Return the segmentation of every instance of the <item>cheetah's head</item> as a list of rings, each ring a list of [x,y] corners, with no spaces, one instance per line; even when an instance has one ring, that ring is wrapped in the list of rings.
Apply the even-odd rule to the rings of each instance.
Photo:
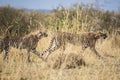
[[[40,39],[48,36],[49,35],[45,32],[39,32],[37,35],[38,38]]]
[[[102,38],[105,39],[107,38],[107,34],[102,32],[97,32],[95,36],[96,39]]]

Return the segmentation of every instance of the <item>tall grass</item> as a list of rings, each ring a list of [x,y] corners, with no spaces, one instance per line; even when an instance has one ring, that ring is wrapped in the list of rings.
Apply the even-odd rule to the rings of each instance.
[[[61,10],[54,10],[52,14],[51,13],[51,18],[49,23],[50,25],[50,29],[53,29],[53,31],[66,31],[76,33],[82,32],[95,31],[99,31],[97,30],[103,31],[107,31],[111,33],[112,33],[114,29],[115,30],[120,28],[119,25],[120,27],[118,20],[119,22],[119,17],[120,15],[116,13],[107,11],[107,12],[93,8],[92,6],[83,6],[79,4],[78,4],[73,7],[74,8],[67,9],[63,7],[62,6]]]
[[[60,55],[61,51],[59,50],[58,50],[51,54],[47,62],[42,61],[42,60],[33,54],[31,52],[31,58],[32,62],[30,63],[27,62],[26,55],[27,55],[26,50],[18,50],[14,48],[11,48],[10,52],[10,56],[9,61],[8,63],[4,61],[3,60],[4,53],[0,54],[0,76],[1,80],[40,80],[81,80],[79,79],[86,80],[91,80],[89,79],[96,80],[119,80],[120,78],[120,72],[119,74],[120,66],[120,49],[118,48],[112,48],[112,44],[111,44],[110,40],[105,40],[102,44],[98,42],[96,47],[98,52],[105,57],[106,58],[104,59],[98,59],[98,57],[92,52],[88,49],[82,54],[85,56],[81,56],[81,54],[79,51],[79,47],[74,46],[69,44],[66,45],[66,49],[63,56]],[[44,39],[40,41],[38,47],[37,46],[38,51],[44,50],[43,47],[46,48],[47,48],[48,43],[44,43],[47,41],[48,42],[50,41],[49,37],[48,39]],[[86,65],[76,65],[76,67],[74,67],[75,63],[71,61],[75,61],[76,61],[75,58],[72,60],[76,53],[77,57],[78,60],[82,58],[85,62]],[[69,62],[64,61],[61,63],[59,63],[59,58],[61,61],[60,57],[65,58],[63,57],[68,58],[67,56],[68,56],[70,57]],[[114,57],[106,57],[104,56],[109,55]],[[70,66],[68,69],[68,65],[74,66],[70,68]],[[72,52],[72,57],[71,55]],[[66,56],[64,56],[65,54]],[[42,45],[43,44],[45,45]],[[56,67],[57,66],[59,67]]]

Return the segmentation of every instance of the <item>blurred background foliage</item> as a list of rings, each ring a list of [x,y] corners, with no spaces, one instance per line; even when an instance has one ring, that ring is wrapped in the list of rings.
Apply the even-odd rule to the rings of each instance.
[[[31,31],[40,29],[42,27],[42,23],[45,22],[42,14],[41,13],[33,12],[25,12],[24,10],[20,9],[16,9],[9,6],[5,7],[0,7],[0,35],[3,36],[7,35],[11,37],[21,37],[31,32]]]
[[[120,13],[111,12],[107,11],[104,11],[100,9],[95,8],[91,5],[76,4],[69,8],[66,9],[66,8],[62,6],[56,9],[52,10],[52,12],[50,13],[43,13],[35,11],[28,12],[23,9],[16,9],[12,7],[8,6],[4,7],[0,7],[0,35],[3,36],[8,35],[12,37],[21,37],[29,33],[34,30],[38,30],[42,28],[42,27],[48,29],[52,31],[59,31],[75,33],[87,32],[94,31],[106,31],[110,34],[112,34],[116,32],[116,30],[120,30]]]

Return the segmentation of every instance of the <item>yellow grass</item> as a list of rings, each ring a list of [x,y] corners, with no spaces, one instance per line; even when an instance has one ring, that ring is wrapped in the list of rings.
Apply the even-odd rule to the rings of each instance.
[[[60,49],[51,54],[47,62],[42,61],[42,60],[33,54],[31,52],[31,58],[32,62],[30,63],[29,64],[26,60],[26,50],[23,50],[21,51],[17,49],[13,48],[11,48],[9,57],[9,61],[8,63],[4,61],[3,60],[4,53],[0,54],[0,80],[120,80],[120,49],[116,47],[117,48],[113,48],[112,46],[111,39],[106,39],[106,40],[101,43],[102,42],[98,42],[96,46],[98,52],[102,54],[100,55],[106,56],[104,55],[109,55],[109,58],[108,56],[104,59],[98,59],[98,58],[93,52],[88,49],[86,49],[84,53],[82,55],[82,59],[86,62],[86,66],[83,66],[83,65],[79,68],[66,69],[64,68],[66,64],[64,63],[62,64],[60,69],[53,69],[54,63],[58,58],[61,51]],[[70,53],[79,54],[80,56],[80,52],[79,47],[74,46],[70,44],[67,44],[66,46],[66,50],[64,53],[65,55],[69,55]],[[38,51],[41,52],[47,48],[49,44],[50,40],[49,36],[48,38],[44,39],[41,40],[37,48]]]

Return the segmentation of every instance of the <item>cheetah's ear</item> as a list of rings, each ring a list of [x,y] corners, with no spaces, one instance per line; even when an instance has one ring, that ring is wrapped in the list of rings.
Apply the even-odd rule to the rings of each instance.
[[[39,32],[39,34],[42,34],[42,32]]]
[[[102,32],[101,33],[100,31],[95,34],[95,39],[98,39],[100,36]]]
[[[38,32],[39,33],[41,33],[40,29]]]
[[[95,39],[98,39],[99,37],[99,35],[95,35]]]
[[[41,33],[43,32],[39,31],[36,36],[39,37],[43,34]]]
[[[39,30],[38,35],[41,35],[43,33],[40,31]]]

